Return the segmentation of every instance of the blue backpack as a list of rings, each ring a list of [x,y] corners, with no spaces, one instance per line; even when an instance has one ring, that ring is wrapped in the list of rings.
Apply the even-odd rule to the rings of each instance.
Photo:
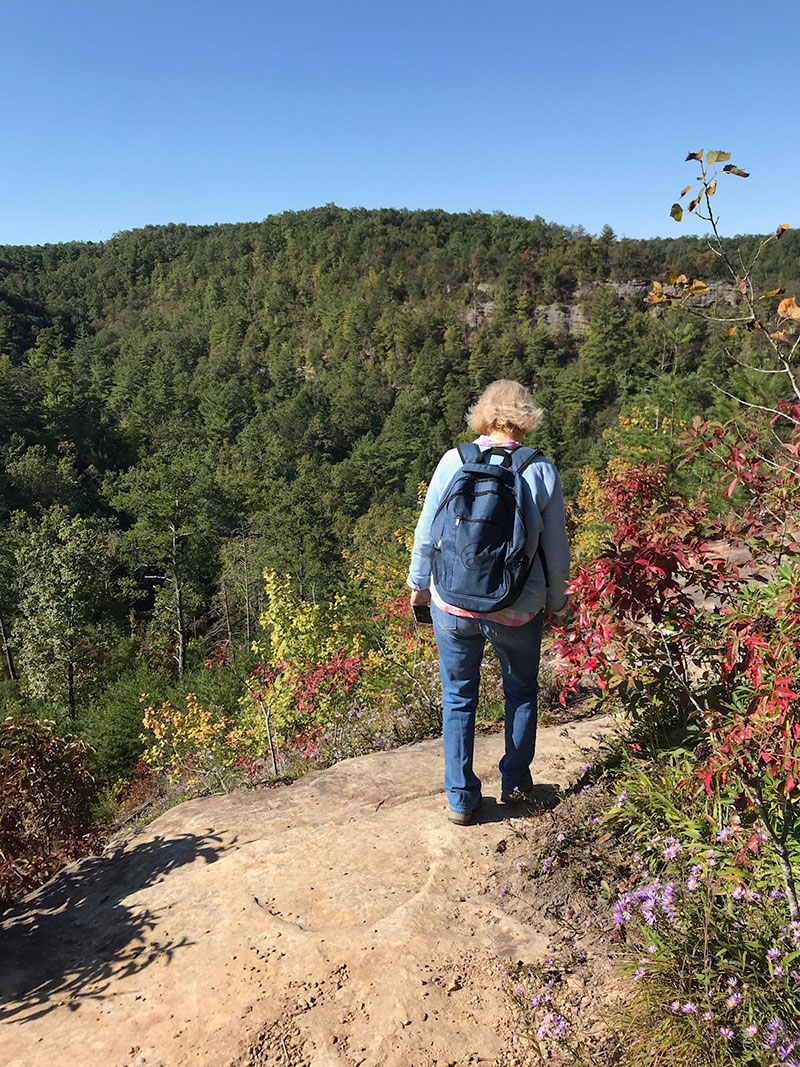
[[[542,452],[521,446],[513,451],[497,447],[482,451],[476,443],[458,446],[462,465],[452,478],[432,521],[431,538],[433,545],[431,564],[434,583],[444,602],[468,611],[493,612],[508,606],[519,596],[531,570],[533,559],[526,554],[528,535],[524,518],[522,473]],[[501,463],[490,463],[490,455],[504,455]]]

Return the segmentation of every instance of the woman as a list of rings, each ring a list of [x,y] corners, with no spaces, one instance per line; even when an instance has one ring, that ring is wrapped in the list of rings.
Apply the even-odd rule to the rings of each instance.
[[[441,458],[429,486],[416,530],[408,579],[412,606],[430,604],[439,658],[442,692],[445,781],[452,823],[470,824],[481,803],[480,781],[473,772],[474,730],[482,655],[488,638],[501,663],[505,701],[505,753],[499,764],[502,802],[525,800],[532,788],[530,768],[535,749],[540,647],[544,623],[564,611],[570,560],[560,479],[555,465],[540,453],[521,472],[528,558],[534,561],[521,592],[511,605],[490,613],[468,611],[445,602],[431,581],[431,524],[452,477],[463,465],[457,449],[451,449]],[[537,408],[529,391],[517,381],[499,380],[490,384],[468,413],[467,424],[479,434],[476,443],[480,449],[518,449],[526,436],[541,423],[542,411]],[[488,455],[488,462],[502,462],[503,452]]]

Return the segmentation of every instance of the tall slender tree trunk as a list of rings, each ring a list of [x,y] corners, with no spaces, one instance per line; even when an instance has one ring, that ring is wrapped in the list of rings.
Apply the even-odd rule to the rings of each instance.
[[[232,634],[230,616],[229,604],[227,592],[227,583],[223,578],[221,585],[225,615],[226,629],[229,643],[232,643]]]
[[[246,638],[248,649],[251,641],[251,617],[250,596],[249,573],[248,538],[245,532],[242,536],[243,554],[244,578],[244,587],[246,618]]]
[[[9,634],[2,613],[0,613],[0,642],[2,646],[9,678],[13,682],[19,681],[16,671],[9,639]]]
[[[175,596],[175,627],[176,643],[175,656],[179,678],[182,677],[186,669],[187,636],[183,601],[182,578],[179,568],[179,541],[177,517],[177,500],[176,503],[176,518],[171,527],[172,535],[172,547],[171,562]]]
[[[68,685],[68,699],[69,715],[70,719],[74,721],[76,717],[76,703],[75,692],[74,665],[71,652],[67,667]]]
[[[176,623],[175,627],[176,641],[176,659],[178,674],[181,678],[185,672],[186,664],[187,637],[185,624],[183,604],[182,587],[176,573],[174,582],[175,588],[175,603]]]

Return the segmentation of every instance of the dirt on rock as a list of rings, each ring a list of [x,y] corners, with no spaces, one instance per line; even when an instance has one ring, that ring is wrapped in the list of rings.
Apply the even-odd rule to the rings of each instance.
[[[591,788],[568,795],[551,811],[530,817],[505,851],[506,865],[498,877],[505,910],[520,921],[535,921],[546,942],[545,958],[532,964],[521,960],[510,967],[505,981],[524,1029],[533,1034],[547,1011],[560,1013],[569,1022],[569,1050],[552,1041],[543,1043],[542,1056],[562,1064],[574,1064],[575,1049],[579,1049],[586,1062],[608,1065],[618,1062],[621,1039],[616,1007],[630,998],[633,980],[621,971],[620,962],[632,956],[613,920],[613,906],[620,892],[631,887],[625,878],[632,876],[609,834],[598,831],[597,813],[608,806],[609,797]],[[545,990],[551,998],[536,1011],[531,1009],[531,998]]]
[[[498,761],[502,753],[502,734],[486,734],[476,740],[476,769],[483,782],[484,803],[478,823],[462,828],[447,821],[439,738],[348,760],[280,789],[248,791],[187,802],[162,815],[123,844],[70,866],[4,915],[0,936],[0,1048],[3,1067],[273,1067],[433,1067],[483,1064],[506,1067],[534,1062],[505,986],[509,964],[535,966],[552,952],[552,917],[515,911],[497,890],[517,843],[525,840],[529,809],[499,803]],[[579,772],[607,719],[596,717],[538,732],[534,804],[547,809]]]

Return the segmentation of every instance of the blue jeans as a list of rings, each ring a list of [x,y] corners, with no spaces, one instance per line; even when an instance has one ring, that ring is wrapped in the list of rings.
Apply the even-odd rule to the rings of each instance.
[[[544,614],[541,610],[530,622],[519,626],[503,625],[484,620],[450,615],[432,603],[431,607],[442,684],[443,736],[445,767],[444,782],[451,810],[461,812],[472,810],[480,794],[480,782],[473,770],[475,715],[479,692],[480,670],[486,639],[491,643],[501,664],[505,705],[505,754],[499,764],[502,791],[509,793],[515,789],[528,790],[532,785],[530,767],[535,751],[538,705],[538,675]]]

